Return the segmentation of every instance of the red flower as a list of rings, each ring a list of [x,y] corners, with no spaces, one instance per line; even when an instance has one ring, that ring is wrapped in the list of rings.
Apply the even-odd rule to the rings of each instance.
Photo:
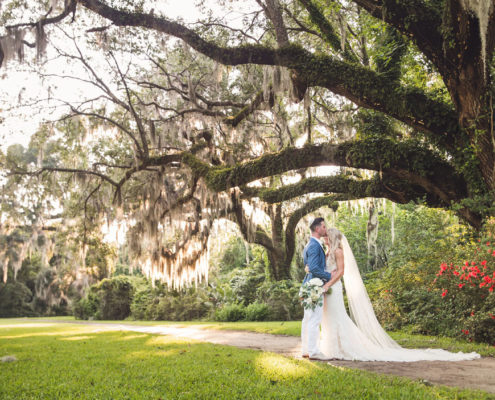
[[[444,289],[442,293],[442,297],[445,297],[448,291],[447,289]]]
[[[463,284],[458,284],[458,287],[461,288],[465,285]]]
[[[453,271],[453,273],[455,276],[459,276],[460,275],[458,271]]]
[[[475,314],[473,310],[470,314],[470,316],[474,316]]]
[[[485,267],[487,263],[486,259],[485,261],[484,259],[481,263],[482,266]]]
[[[494,288],[494,286],[491,286],[489,289],[490,292],[493,292]]]

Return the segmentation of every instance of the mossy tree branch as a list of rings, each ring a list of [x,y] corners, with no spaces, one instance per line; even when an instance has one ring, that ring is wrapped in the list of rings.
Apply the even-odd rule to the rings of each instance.
[[[244,196],[249,198],[256,197],[267,203],[275,203],[287,201],[310,193],[329,193],[340,194],[333,197],[334,201],[349,200],[370,197],[386,198],[397,203],[405,203],[422,199],[428,194],[419,188],[415,192],[411,187],[400,180],[395,180],[385,177],[380,179],[378,175],[372,179],[356,179],[347,175],[334,175],[336,176],[318,177],[312,177],[306,178],[297,183],[277,188],[263,188],[243,187],[242,190]],[[446,207],[449,205],[441,202],[431,206]]]
[[[263,178],[302,168],[327,165],[351,167],[378,171],[393,178],[406,180],[409,184],[419,186],[432,195],[447,203],[452,200],[467,197],[467,186],[462,177],[457,174],[453,166],[425,147],[414,142],[396,142],[384,138],[378,139],[370,139],[356,140],[339,144],[307,145],[301,148],[289,147],[277,153],[267,154],[257,159],[245,162],[232,167],[213,167],[187,152],[181,156],[181,161],[193,169],[200,176],[204,177],[209,187],[216,191],[222,191],[232,187],[243,186],[250,182]]]
[[[461,135],[456,114],[452,106],[431,98],[419,89],[403,87],[386,79],[370,69],[354,64],[341,61],[331,56],[314,54],[299,46],[290,44],[276,49],[258,45],[244,45],[236,47],[222,47],[203,38],[193,31],[178,23],[146,13],[133,13],[117,9],[97,0],[80,0],[79,4],[120,26],[138,26],[151,29],[180,38],[197,51],[216,61],[226,65],[252,64],[285,66],[297,72],[298,76],[303,77],[305,86],[321,86],[347,98],[361,106],[384,112],[417,129],[433,133],[453,149],[457,136]]]

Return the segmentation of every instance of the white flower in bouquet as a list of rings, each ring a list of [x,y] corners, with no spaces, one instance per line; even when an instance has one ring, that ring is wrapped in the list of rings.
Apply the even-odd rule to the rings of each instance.
[[[318,306],[322,306],[323,302],[323,288],[324,282],[319,278],[312,278],[307,282],[302,285],[299,292],[299,296],[302,304],[305,309],[310,309],[314,310]]]
[[[307,283],[312,286],[323,286],[323,281],[319,278],[311,278]]]

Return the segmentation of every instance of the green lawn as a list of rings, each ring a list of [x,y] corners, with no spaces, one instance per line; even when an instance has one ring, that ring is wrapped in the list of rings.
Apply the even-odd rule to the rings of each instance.
[[[170,337],[130,332],[104,332],[97,326],[88,326],[69,323],[53,325],[23,320],[0,320],[0,357],[13,354],[19,361],[0,364],[0,399],[264,399],[276,398],[285,399],[335,398],[346,399],[487,399],[494,396],[482,392],[424,385],[404,378],[380,376],[369,372],[333,367],[328,365],[287,358],[279,355],[191,341],[178,340]]]
[[[137,325],[157,325],[194,326],[200,328],[222,330],[244,330],[263,333],[278,334],[296,336],[300,336],[301,321],[277,321],[255,322],[215,322],[193,321],[182,322],[162,321],[93,321],[98,322],[122,324]],[[460,351],[469,353],[474,351],[484,356],[488,356],[495,357],[495,346],[487,344],[473,343],[446,337],[440,337],[411,334],[404,331],[387,332],[403,347],[412,348],[442,348],[451,351],[456,352]],[[4,323],[25,323],[32,320],[31,318],[17,318],[15,319],[0,319],[0,326]],[[49,318],[38,318],[34,320],[47,321],[54,320],[68,322],[75,321],[73,317],[54,317]]]

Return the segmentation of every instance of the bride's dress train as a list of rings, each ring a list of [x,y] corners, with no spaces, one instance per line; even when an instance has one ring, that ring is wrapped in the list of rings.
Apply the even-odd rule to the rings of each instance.
[[[476,353],[453,353],[440,349],[404,349],[391,338],[383,329],[376,318],[353,255],[344,235],[342,241],[344,253],[344,280],[349,306],[353,320],[349,317],[344,304],[342,282],[338,281],[333,285],[331,294],[325,296],[324,301],[320,350],[329,357],[343,360],[411,362],[425,360],[459,361],[476,359],[481,356]],[[328,272],[336,268],[332,265],[327,265]]]

